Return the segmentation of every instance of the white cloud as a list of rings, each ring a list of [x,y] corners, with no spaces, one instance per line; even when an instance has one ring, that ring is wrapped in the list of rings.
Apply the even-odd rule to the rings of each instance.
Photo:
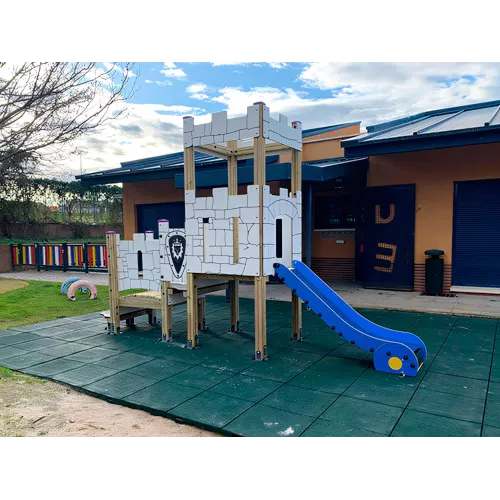
[[[198,100],[207,100],[211,98],[206,94],[202,93],[201,93],[195,93],[190,95],[190,98]]]
[[[279,69],[283,69],[288,67],[289,65],[288,63],[284,62],[270,62],[268,63],[271,68]]]
[[[195,83],[197,84],[192,84],[185,88],[188,93],[198,93],[207,90],[207,85],[206,85],[202,83]]]
[[[179,78],[179,79],[183,78],[187,76],[185,72],[180,68],[175,65],[175,63],[171,62],[164,62],[164,65],[166,69],[160,70],[160,73],[167,77],[174,78]]]
[[[154,81],[149,80],[145,80],[145,84],[149,84],[153,83],[159,86],[172,86],[172,82],[170,80]]]

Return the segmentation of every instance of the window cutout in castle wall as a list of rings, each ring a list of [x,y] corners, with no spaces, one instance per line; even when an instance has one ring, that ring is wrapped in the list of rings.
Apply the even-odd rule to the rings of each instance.
[[[276,221],[276,258],[282,258],[283,256],[283,220],[278,218]]]
[[[138,272],[139,278],[142,278],[143,276],[143,260],[142,251],[138,251],[137,254],[138,268]]]
[[[380,260],[389,261],[389,267],[385,266],[374,266],[374,270],[387,273],[392,273],[394,265],[397,247],[398,246],[390,244],[384,243],[378,243],[379,248],[387,249],[391,250],[391,254],[389,255],[380,254],[376,254],[376,259]]]
[[[381,216],[381,206],[376,204],[375,209],[375,224],[387,224],[393,221],[395,216],[395,205],[391,203],[390,206],[389,211],[389,215],[386,219]]]

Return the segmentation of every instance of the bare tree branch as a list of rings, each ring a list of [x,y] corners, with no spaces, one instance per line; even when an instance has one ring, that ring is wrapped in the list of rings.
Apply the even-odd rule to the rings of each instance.
[[[39,162],[60,153],[60,147],[74,141],[83,135],[98,129],[110,121],[122,116],[124,112],[122,104],[134,94],[133,63],[114,63],[105,69],[95,63],[43,63],[26,63],[8,68],[7,63],[0,63],[0,171],[26,161]]]

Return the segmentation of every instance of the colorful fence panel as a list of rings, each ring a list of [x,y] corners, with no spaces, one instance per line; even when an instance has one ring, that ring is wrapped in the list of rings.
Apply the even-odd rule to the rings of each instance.
[[[108,265],[106,247],[105,243],[55,243],[43,244],[35,243],[33,244],[25,244],[11,245],[11,252],[12,268],[14,269],[25,266],[35,267],[39,270],[74,270],[87,272],[92,271],[99,271],[106,272]]]

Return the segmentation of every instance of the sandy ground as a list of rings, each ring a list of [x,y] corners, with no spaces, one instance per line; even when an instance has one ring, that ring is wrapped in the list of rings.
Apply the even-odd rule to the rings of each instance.
[[[28,283],[24,281],[13,279],[4,279],[0,278],[0,294],[10,291],[28,286]]]
[[[160,436],[179,437],[215,437],[219,435],[189,426],[178,424],[165,418],[151,415],[145,412],[111,404],[93,397],[80,393],[61,385],[15,372],[10,372],[9,376],[3,376],[0,371],[0,436],[20,436],[97,437],[156,437]]]

